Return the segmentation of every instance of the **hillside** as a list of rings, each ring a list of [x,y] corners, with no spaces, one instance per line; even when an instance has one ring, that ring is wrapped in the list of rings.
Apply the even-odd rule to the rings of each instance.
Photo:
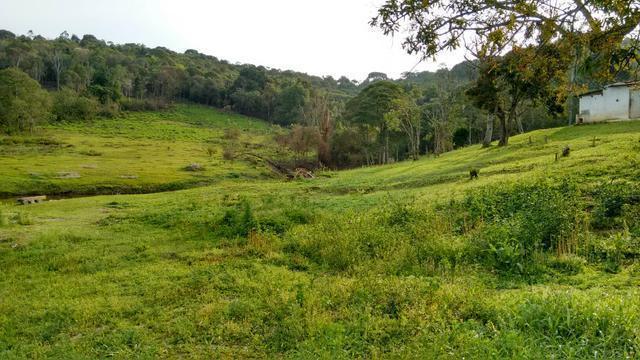
[[[154,194],[96,196],[62,200],[24,207],[6,203],[0,209],[0,322],[0,357],[132,358],[239,357],[347,358],[635,358],[640,352],[640,220],[640,166],[640,121],[541,130],[514,137],[507,148],[473,146],[416,161],[319,174],[314,180],[287,181],[272,179],[251,164],[210,159],[203,146],[213,139],[218,155],[225,115],[213,115],[200,108],[180,108],[165,117],[138,114],[118,123],[102,122],[80,127],[69,124],[44,129],[64,147],[38,157],[27,144],[2,161],[4,194],[24,192],[19,186],[27,182],[31,191],[127,185],[134,179],[119,179],[120,174],[135,174],[143,187],[192,181],[194,175],[179,170],[190,162],[202,162],[209,186]],[[27,180],[32,170],[46,175],[64,171],[81,173],[80,179]],[[246,119],[240,127],[265,139],[275,130]],[[480,169],[479,180],[469,180],[469,169]],[[568,145],[571,155],[554,159]]]
[[[45,194],[57,196],[155,192],[180,189],[214,183],[227,178],[269,178],[273,175],[265,164],[249,163],[243,158],[225,160],[223,154],[226,147],[238,152],[255,152],[257,148],[261,154],[268,156],[285,156],[275,143],[274,136],[286,130],[262,121],[234,114],[220,112],[209,107],[190,105],[178,105],[174,110],[166,112],[132,112],[121,118],[88,122],[73,122],[53,123],[35,133],[18,136],[0,136],[0,165],[3,169],[0,186],[0,197]],[[203,168],[198,171],[184,170],[191,164],[199,164]]]

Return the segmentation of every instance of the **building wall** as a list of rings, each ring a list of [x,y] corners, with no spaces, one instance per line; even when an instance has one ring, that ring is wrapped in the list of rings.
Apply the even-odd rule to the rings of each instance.
[[[628,87],[624,86],[610,87],[604,89],[602,95],[597,94],[582,96],[580,99],[580,114],[583,118],[585,123],[609,120],[629,119],[630,99],[630,92]]]
[[[630,96],[631,100],[630,107],[630,116],[628,116],[632,119],[639,119],[640,117],[640,89],[633,89],[635,90],[631,90]]]

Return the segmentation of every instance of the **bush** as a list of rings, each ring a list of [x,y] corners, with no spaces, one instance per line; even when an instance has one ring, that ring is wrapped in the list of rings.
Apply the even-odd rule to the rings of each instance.
[[[593,191],[592,195],[594,199],[594,208],[592,214],[592,224],[595,229],[606,229],[621,228],[625,215],[625,208],[629,214],[635,211],[633,205],[640,204],[640,188],[636,185],[625,182],[614,183],[601,185]]]
[[[332,217],[302,228],[294,228],[288,235],[286,251],[290,253],[302,255],[318,264],[334,271],[352,271],[360,267],[377,268],[380,272],[395,273],[415,264],[415,253],[412,249],[408,234],[398,228],[385,225],[386,220],[377,214],[369,213],[361,214],[352,213]]]
[[[97,100],[90,98],[80,96],[70,89],[63,89],[55,94],[53,106],[53,113],[56,120],[61,121],[67,121],[88,120],[94,118],[98,113],[100,106]]]
[[[258,232],[263,235],[281,235],[296,225],[307,224],[313,220],[314,215],[310,210],[294,205],[280,211],[256,213],[253,208],[250,202],[246,199],[233,206],[226,209],[222,217],[213,225],[215,232],[228,238],[241,237],[243,238],[250,237],[251,233]],[[254,240],[258,240],[257,236]]]
[[[334,166],[341,168],[353,167],[367,164],[366,151],[365,151],[369,146],[361,133],[355,129],[345,129],[336,132],[331,141],[331,157],[334,162]]]
[[[251,232],[257,230],[257,223],[250,202],[247,200],[243,200],[239,205],[233,208],[227,209],[221,219],[217,223],[214,229],[217,234],[230,238],[237,238],[235,237],[247,238]]]
[[[460,148],[465,146],[468,145],[469,137],[469,130],[466,128],[459,128],[454,131],[453,136],[453,140],[454,148]]]
[[[637,258],[640,256],[640,238],[634,237],[629,231],[626,230],[609,235],[608,237],[592,239],[587,250],[587,254],[594,260],[604,262],[606,271],[616,273],[620,270],[625,260]]]
[[[467,194],[462,202],[452,204],[458,215],[457,223],[460,229],[473,227],[483,223],[501,223],[514,221],[518,226],[519,232],[511,234],[518,239],[526,253],[539,249],[543,250],[556,249],[559,242],[571,234],[574,228],[580,210],[579,193],[576,187],[570,183],[552,184],[542,182],[530,185],[513,185],[485,187]]]
[[[109,118],[113,118],[117,117],[120,113],[120,107],[118,103],[116,102],[110,101],[105,102],[100,108],[99,115],[105,117]]]
[[[574,255],[566,255],[551,259],[548,265],[553,269],[563,274],[570,275],[575,275],[581,273],[583,269],[587,262],[581,257]]]
[[[240,137],[241,133],[241,132],[239,129],[235,128],[225,128],[224,131],[223,138],[229,140],[236,140]]]
[[[224,160],[233,161],[236,157],[236,152],[234,148],[232,147],[224,147],[222,155]]]
[[[605,294],[599,294],[583,295],[571,293],[560,293],[556,294],[533,295],[526,298],[523,302],[505,308],[509,313],[503,314],[497,322],[499,327],[505,329],[518,329],[534,339],[548,344],[560,349],[564,347],[569,348],[572,343],[577,345],[578,352],[572,354],[571,358],[581,358],[594,357],[613,358],[630,358],[628,354],[636,354],[638,350],[636,327],[638,304],[633,297],[611,298]]]
[[[504,220],[487,225],[480,234],[478,240],[474,244],[476,247],[473,253],[478,259],[488,267],[503,272],[520,273],[524,273],[527,262],[530,258],[529,250],[527,244],[519,236],[521,224],[515,219]]]

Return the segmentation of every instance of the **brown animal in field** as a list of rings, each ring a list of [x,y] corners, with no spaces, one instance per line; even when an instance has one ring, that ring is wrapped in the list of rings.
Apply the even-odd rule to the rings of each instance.
[[[477,179],[479,178],[479,170],[475,169],[471,169],[470,172],[470,180]]]

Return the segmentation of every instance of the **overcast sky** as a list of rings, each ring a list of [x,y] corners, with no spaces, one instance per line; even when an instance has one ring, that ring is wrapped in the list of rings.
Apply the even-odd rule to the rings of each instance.
[[[0,0],[0,26],[17,34],[25,34],[30,30],[51,39],[66,30],[71,34],[92,34],[99,38],[116,43],[141,43],[150,47],[163,46],[179,52],[192,49],[233,62],[248,63],[282,69],[290,69],[316,75],[346,76],[362,81],[370,71],[384,72],[395,78],[414,67],[420,58],[405,53],[401,46],[401,38],[384,37],[379,30],[370,27],[368,23],[383,0],[166,0],[121,0],[99,1],[75,0]],[[420,63],[414,70],[436,70],[442,62],[450,67],[463,60],[462,52],[442,55],[435,61]]]

